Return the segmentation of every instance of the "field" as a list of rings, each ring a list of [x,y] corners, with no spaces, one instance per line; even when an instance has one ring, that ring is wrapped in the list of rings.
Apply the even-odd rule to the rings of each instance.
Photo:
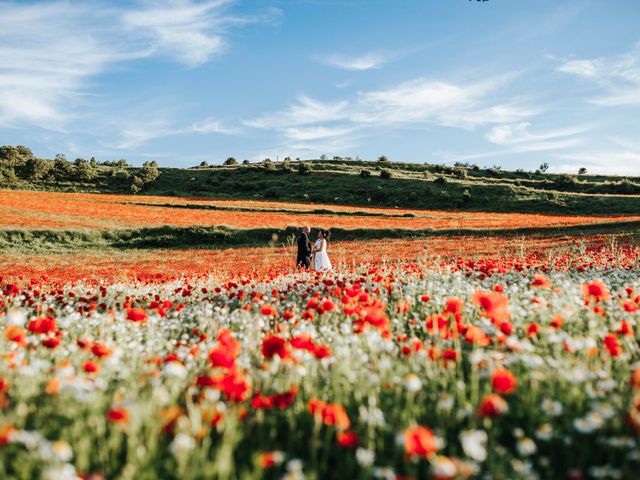
[[[637,433],[640,429],[640,354],[637,337],[640,296],[640,248],[636,232],[640,215],[478,212],[265,200],[3,190],[0,199],[0,478],[180,479],[187,478],[385,479],[538,478],[632,478],[640,465]],[[334,228],[329,252],[336,268],[332,273],[295,272],[294,234],[304,224]]]

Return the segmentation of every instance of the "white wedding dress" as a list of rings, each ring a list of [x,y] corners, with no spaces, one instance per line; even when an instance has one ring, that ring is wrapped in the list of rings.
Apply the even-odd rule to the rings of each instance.
[[[329,257],[327,253],[327,243],[325,239],[318,239],[315,243],[315,249],[314,264],[313,266],[316,271],[327,271],[332,270],[332,266]]]

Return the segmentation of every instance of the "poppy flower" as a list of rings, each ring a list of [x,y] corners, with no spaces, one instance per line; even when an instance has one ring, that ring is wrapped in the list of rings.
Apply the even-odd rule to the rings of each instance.
[[[543,274],[535,274],[532,281],[531,286],[543,289],[549,289],[553,286],[552,285],[551,281]]]
[[[110,423],[117,424],[127,424],[129,420],[129,412],[126,408],[122,407],[111,407],[107,413],[107,418]]]
[[[147,311],[143,308],[129,308],[127,310],[126,319],[133,322],[141,322],[147,319],[148,315]]]
[[[438,448],[437,438],[429,428],[418,425],[405,430],[403,434],[405,453],[410,457],[417,457],[428,458],[437,452]]]
[[[338,431],[336,435],[337,440],[340,445],[347,448],[351,448],[356,447],[359,443],[359,438],[356,432],[350,431]]]
[[[94,343],[91,348],[91,352],[96,356],[100,358],[106,357],[110,355],[112,351],[109,347],[104,344],[98,343]]]
[[[477,414],[482,417],[488,417],[490,418],[500,416],[508,411],[508,405],[506,401],[500,396],[496,394],[492,393],[485,396],[481,401],[477,411]]]
[[[517,380],[514,374],[508,370],[503,368],[498,368],[493,371],[491,378],[491,382],[493,390],[501,394],[510,394],[514,392],[517,388]]]
[[[263,339],[261,349],[262,354],[265,358],[270,359],[277,355],[282,359],[290,358],[290,353],[287,347],[286,341],[282,338],[276,335],[269,335]]]
[[[43,334],[47,334],[55,332],[57,327],[55,319],[48,317],[43,318],[37,318],[30,321],[28,325],[28,330],[33,333]]]
[[[610,299],[611,297],[610,293],[606,285],[602,281],[596,280],[590,283],[586,284],[585,283],[582,287],[584,298],[587,303],[590,301],[599,302],[605,301]]]
[[[14,324],[10,324],[5,328],[4,335],[5,339],[12,342],[16,343],[23,346],[26,342],[26,331],[20,327]]]

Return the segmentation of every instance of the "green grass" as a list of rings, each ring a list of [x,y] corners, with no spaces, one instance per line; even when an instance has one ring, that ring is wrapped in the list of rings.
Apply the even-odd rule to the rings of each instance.
[[[295,238],[299,231],[298,227],[291,226],[284,229],[261,228],[251,229],[234,229],[226,227],[173,227],[168,226],[156,228],[122,229],[105,231],[85,230],[50,230],[10,229],[0,230],[0,250],[23,253],[50,252],[61,252],[80,249],[178,249],[196,248],[217,249],[243,247],[261,247],[286,244],[288,239]],[[502,229],[447,229],[441,230],[425,229],[417,230],[395,229],[332,229],[334,241],[397,239],[412,239],[459,236],[496,236],[510,238],[523,236],[532,237],[574,236],[602,234],[636,235],[640,227],[640,221],[561,227]]]
[[[431,165],[353,161],[316,160],[308,162],[313,170],[305,175],[297,173],[298,162],[289,162],[289,169],[279,162],[271,171],[260,165],[188,169],[160,168],[159,178],[143,188],[141,194],[181,197],[228,198],[291,201],[359,206],[370,206],[427,209],[564,214],[637,214],[640,210],[640,180],[630,177],[576,176],[514,172],[491,169],[456,168]],[[97,178],[90,182],[27,182],[21,179],[10,184],[0,181],[0,188],[14,188],[97,193],[130,193],[130,180],[112,175],[112,167],[99,166]],[[379,176],[383,168],[391,173],[392,178],[386,179]],[[371,171],[371,177],[360,177],[361,170]],[[131,177],[137,172],[137,168],[128,168]]]

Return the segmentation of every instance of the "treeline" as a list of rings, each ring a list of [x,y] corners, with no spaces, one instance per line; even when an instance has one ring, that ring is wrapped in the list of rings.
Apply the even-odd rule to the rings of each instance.
[[[73,182],[84,184],[95,183],[100,180],[126,187],[134,194],[139,192],[159,178],[158,163],[154,161],[144,163],[142,168],[131,167],[126,159],[99,162],[93,157],[89,160],[77,157],[72,163],[63,154],[59,154],[52,160],[35,156],[30,148],[20,145],[16,146],[0,146],[0,187],[18,187],[25,183],[37,185],[54,183]]]

